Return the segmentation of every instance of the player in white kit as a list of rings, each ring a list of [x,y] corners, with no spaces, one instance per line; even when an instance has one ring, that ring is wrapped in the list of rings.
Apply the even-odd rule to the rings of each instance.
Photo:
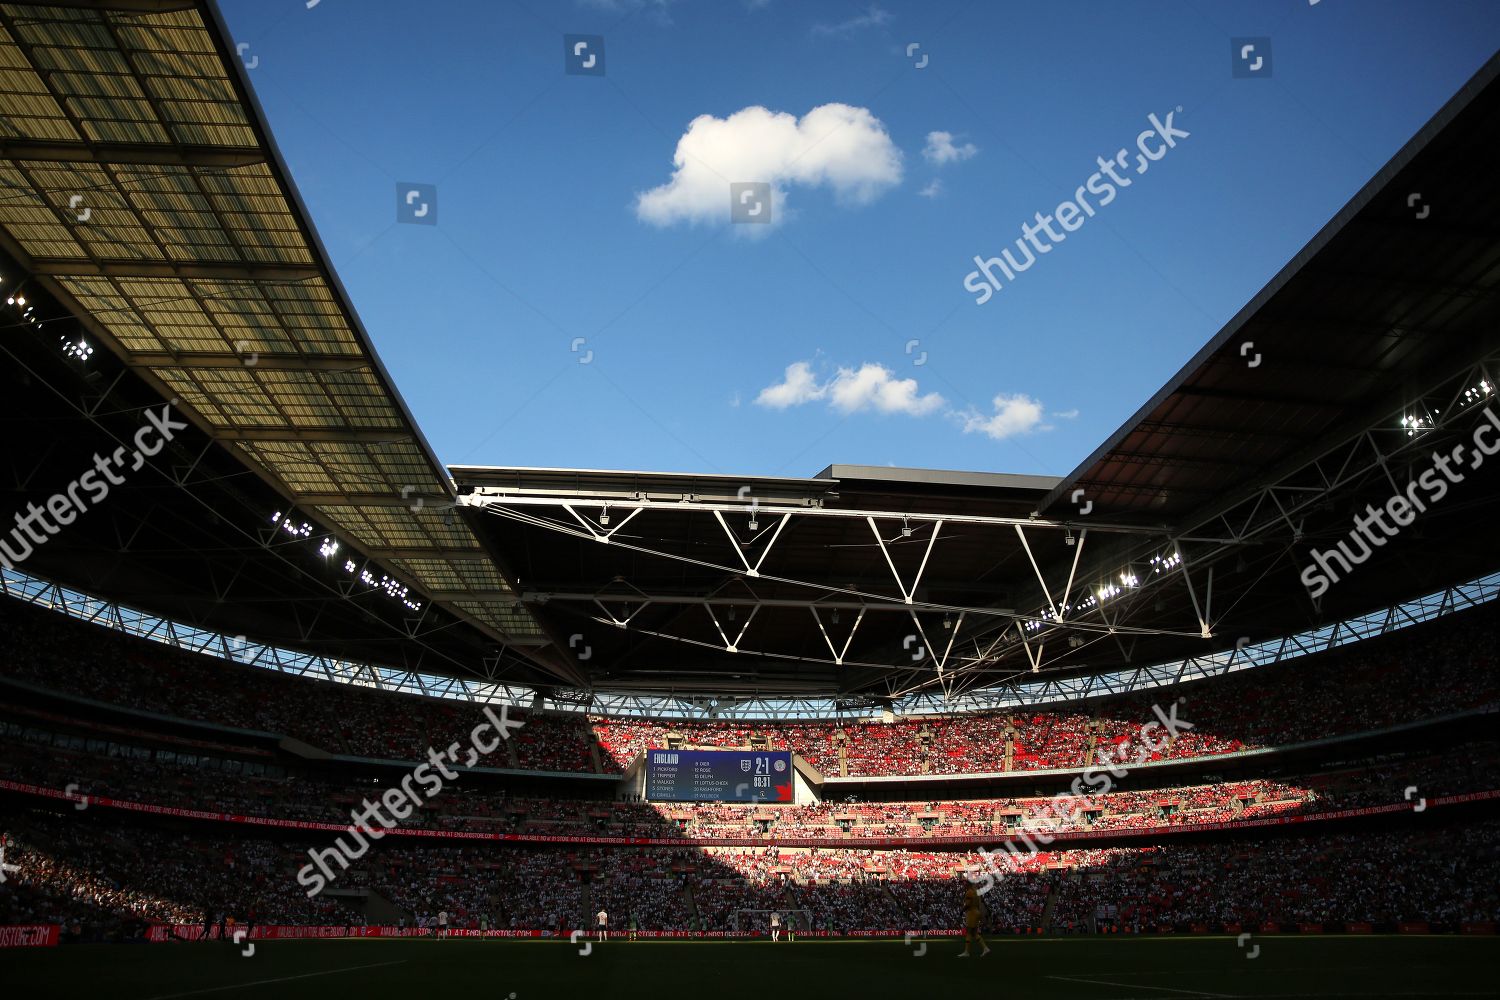
[[[602,906],[596,916],[598,939],[601,942],[608,939],[608,914]]]
[[[770,915],[770,923],[772,939],[773,943],[778,942],[781,928],[781,917],[779,912],[773,911]]]

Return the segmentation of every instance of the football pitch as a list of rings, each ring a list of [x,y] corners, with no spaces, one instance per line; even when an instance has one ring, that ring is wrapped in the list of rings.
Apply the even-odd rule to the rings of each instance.
[[[993,939],[988,957],[959,960],[960,942],[951,938],[920,941],[679,942],[614,940],[588,949],[563,941],[367,939],[263,942],[247,957],[236,945],[216,942],[125,946],[89,945],[0,953],[0,993],[10,998],[106,997],[112,1000],[163,1000],[192,997],[360,998],[469,997],[497,1000],[567,997],[735,1000],[739,998],[904,998],[926,995],[1071,1000],[1213,997],[1339,998],[1496,996],[1497,937],[1290,937],[1256,936],[1241,946],[1234,937]]]

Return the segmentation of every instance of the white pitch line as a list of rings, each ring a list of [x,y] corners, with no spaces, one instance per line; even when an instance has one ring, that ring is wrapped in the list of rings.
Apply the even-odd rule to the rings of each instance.
[[[175,998],[186,997],[246,988],[255,986],[289,981],[399,964],[405,964],[406,960],[394,961],[370,964],[262,980],[233,985],[155,996],[148,1000],[171,1000]]]
[[[1200,990],[1191,991],[1151,985],[1130,984],[1053,975],[1046,978],[1096,985],[1107,985],[1126,988],[1162,991],[1202,997],[1230,997],[1234,995],[1216,993]]]

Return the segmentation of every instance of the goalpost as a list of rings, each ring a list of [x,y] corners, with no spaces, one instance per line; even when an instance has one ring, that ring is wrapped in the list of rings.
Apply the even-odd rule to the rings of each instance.
[[[812,929],[812,914],[809,908],[783,908],[765,909],[739,908],[734,911],[734,930],[744,932],[758,930],[769,932],[770,924],[770,916],[773,912],[781,914],[781,930],[790,931],[795,930],[806,931]]]

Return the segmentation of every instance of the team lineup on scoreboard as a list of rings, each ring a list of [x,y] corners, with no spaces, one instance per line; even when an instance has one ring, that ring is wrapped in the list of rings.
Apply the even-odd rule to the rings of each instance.
[[[794,772],[789,751],[760,752],[656,749],[646,750],[646,799],[653,801],[737,802],[794,802]]]

